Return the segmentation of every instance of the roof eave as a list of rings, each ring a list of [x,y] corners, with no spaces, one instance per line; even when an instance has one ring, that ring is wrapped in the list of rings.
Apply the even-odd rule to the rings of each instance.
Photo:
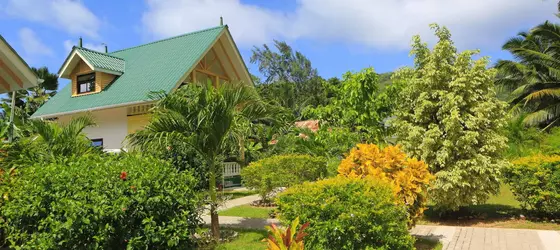
[[[138,101],[125,103],[110,105],[95,107],[90,108],[71,111],[54,113],[35,116],[36,115],[31,115],[30,119],[43,119],[56,117],[61,116],[74,114],[79,113],[109,109],[122,107],[141,104],[150,103],[155,101],[146,100],[142,100],[144,101]]]

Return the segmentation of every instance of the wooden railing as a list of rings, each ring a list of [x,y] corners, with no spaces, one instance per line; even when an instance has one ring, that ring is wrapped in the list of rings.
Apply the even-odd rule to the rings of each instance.
[[[223,165],[223,177],[239,176],[240,175],[241,167],[237,162],[224,162]]]

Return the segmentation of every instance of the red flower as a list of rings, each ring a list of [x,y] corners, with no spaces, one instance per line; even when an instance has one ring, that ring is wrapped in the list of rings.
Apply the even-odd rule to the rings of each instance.
[[[120,209],[123,211],[126,211],[127,209],[128,208],[124,207]]]
[[[136,190],[136,187],[134,186],[130,186],[131,189]]]
[[[121,181],[122,179],[123,181],[127,179],[127,174],[124,170],[123,172],[121,172],[120,177]]]

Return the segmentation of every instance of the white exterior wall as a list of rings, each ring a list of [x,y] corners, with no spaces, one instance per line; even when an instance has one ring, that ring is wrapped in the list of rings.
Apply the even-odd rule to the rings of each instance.
[[[106,150],[115,150],[123,148],[123,142],[127,134],[127,107],[122,108],[109,109],[90,112],[96,122],[96,126],[86,128],[84,131],[89,139],[103,139],[103,148]],[[76,114],[59,117],[58,121],[61,123],[66,123],[70,121],[72,117],[84,116],[87,113],[79,113]]]

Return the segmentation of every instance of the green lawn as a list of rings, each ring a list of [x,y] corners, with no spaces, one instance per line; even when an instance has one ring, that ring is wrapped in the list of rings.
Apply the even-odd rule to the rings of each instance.
[[[268,236],[267,232],[264,230],[257,230],[235,229],[239,234],[238,238],[230,242],[219,245],[216,249],[219,250],[259,250],[266,249],[267,243],[261,241]],[[415,244],[416,249],[421,250],[442,250],[442,245],[438,241],[421,238],[418,238]]]
[[[220,192],[221,195],[222,193],[225,197],[226,196],[230,197],[230,199],[235,199],[244,197],[257,194],[257,191],[223,191],[225,192]]]
[[[269,218],[269,212],[273,210],[275,208],[263,207],[256,207],[249,205],[242,205],[240,206],[235,207],[222,211],[220,211],[219,214],[221,216],[234,216],[248,218]]]
[[[261,250],[266,249],[266,243],[261,241],[268,236],[266,230],[255,230],[239,229],[235,229],[239,234],[238,238],[230,242],[219,245],[214,249],[219,250]]]

